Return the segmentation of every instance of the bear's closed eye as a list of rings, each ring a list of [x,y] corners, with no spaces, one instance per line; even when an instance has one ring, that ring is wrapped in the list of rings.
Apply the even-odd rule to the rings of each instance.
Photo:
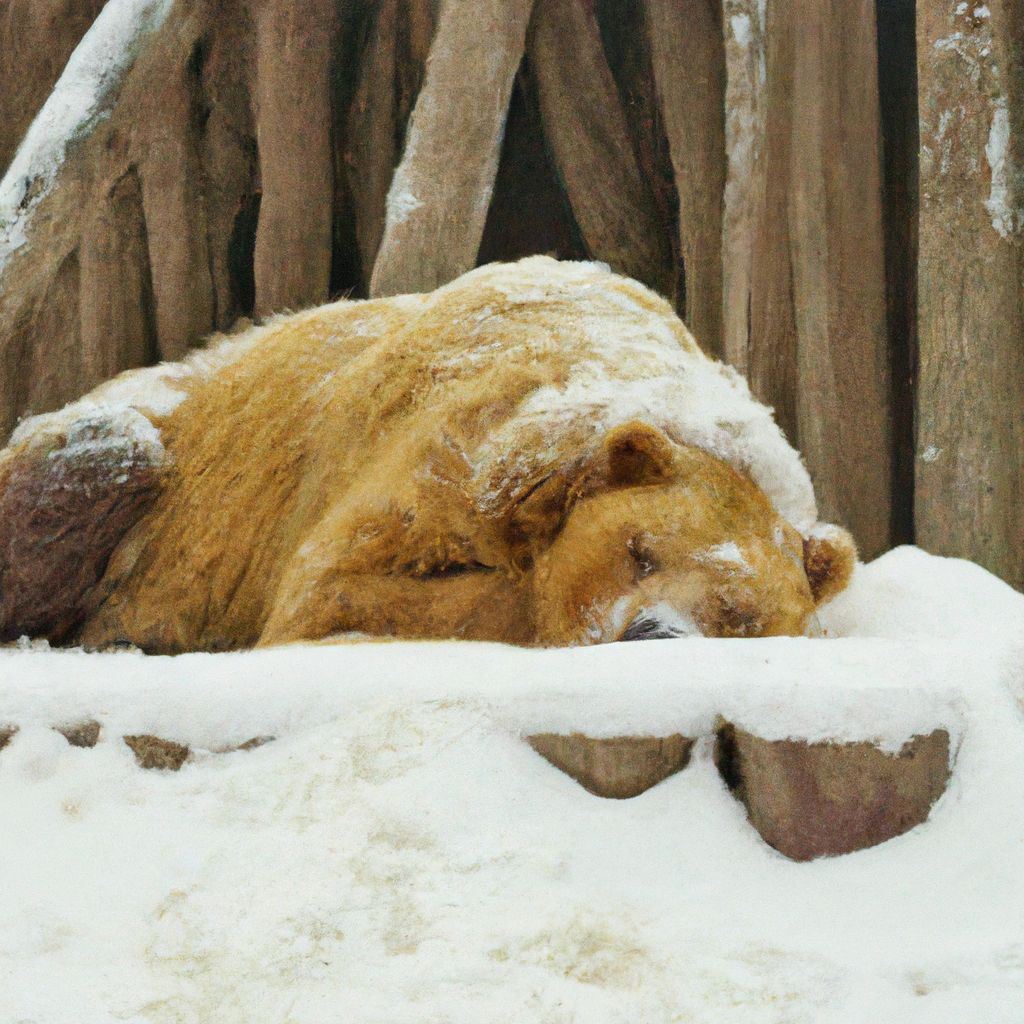
[[[453,562],[442,565],[432,566],[424,570],[413,569],[409,574],[416,578],[425,580],[446,579],[465,575],[471,573],[491,573],[495,571],[495,567],[475,561],[465,563]]]
[[[638,580],[647,578],[658,570],[658,563],[653,553],[641,537],[632,537],[627,542],[627,549],[636,566],[636,576]]]

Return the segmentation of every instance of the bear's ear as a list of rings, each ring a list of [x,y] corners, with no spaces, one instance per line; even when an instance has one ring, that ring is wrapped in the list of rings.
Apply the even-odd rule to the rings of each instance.
[[[804,567],[815,603],[819,605],[829,600],[846,588],[852,575],[857,559],[857,551],[852,536],[845,530],[834,525],[819,524],[803,542]]]
[[[612,430],[605,439],[604,448],[608,463],[608,482],[614,486],[635,486],[659,482],[668,478],[671,474],[675,460],[675,448],[670,439],[658,429],[641,421],[631,421]]]

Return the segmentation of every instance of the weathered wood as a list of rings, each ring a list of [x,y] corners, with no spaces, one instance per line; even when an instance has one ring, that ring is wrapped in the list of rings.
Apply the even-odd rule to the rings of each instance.
[[[1024,248],[1024,5],[1018,0],[995,0],[979,7],[926,0],[917,9],[921,131],[921,183],[919,293],[920,378],[917,398],[916,525],[918,540],[927,550],[974,559],[1019,587],[1024,586]]]
[[[538,0],[528,43],[528,55],[536,80],[545,133],[583,238],[592,256],[608,263],[613,270],[638,279],[664,295],[672,296],[674,281],[671,252],[657,214],[649,183],[643,177],[633,147],[617,89],[603,50],[599,28],[590,0]]]
[[[388,197],[387,220],[369,289],[374,296],[433,289],[474,267],[498,166],[502,136],[515,75],[523,53],[533,0],[446,0],[432,45],[425,79],[408,128],[402,160],[394,175]]]
[[[153,770],[178,771],[189,757],[190,751],[189,747],[175,742],[150,735],[127,735],[123,737],[124,742],[132,751],[140,768]]]
[[[148,365],[155,361],[156,343],[149,251],[140,182],[132,167],[111,185],[106,195],[101,198],[84,232],[80,256],[81,270],[80,302],[81,344],[84,376],[88,386],[94,386],[126,369]]]
[[[256,16],[257,37],[255,94],[262,196],[255,250],[256,311],[259,316],[284,309],[297,309],[326,300],[329,291],[332,247],[333,155],[331,140],[331,68],[336,25],[335,9],[319,0],[264,0]]]
[[[867,558],[888,548],[891,534],[892,447],[884,250],[881,202],[879,117],[875,24],[872,0],[821,7],[817,0],[780,0],[769,9],[765,127],[753,262],[749,367],[756,393],[776,408],[781,425],[804,454],[816,486],[823,517],[849,526]]]
[[[679,245],[685,273],[685,320],[704,350],[719,358],[723,353],[722,324],[723,284],[722,245],[724,192],[726,172],[725,129],[725,51],[720,0],[695,0],[685,5],[676,0],[646,0],[646,10],[654,79],[669,144],[679,202]]]
[[[723,0],[726,63],[725,136],[727,171],[723,201],[723,358],[742,373],[747,374],[751,321],[751,298],[756,199],[756,187],[761,179],[756,170],[764,139],[762,77],[765,67],[765,33],[761,22],[762,6],[757,0]]]
[[[639,795],[687,766],[694,741],[682,736],[593,738],[580,733],[566,734],[543,733],[528,737],[528,741],[535,751],[590,792],[603,798],[626,799]]]
[[[853,852],[885,842],[925,821],[933,804],[946,789],[950,773],[949,736],[943,729],[909,739],[900,752],[892,755],[868,742],[812,743],[796,740],[765,740],[741,729],[725,728],[719,736],[718,761],[723,774],[747,809],[750,821],[765,841],[790,859],[801,861]]]
[[[107,0],[6,0],[0,7],[0,119],[0,177],[8,167],[25,132],[40,109],[74,49]]]
[[[348,119],[343,159],[352,196],[356,235],[363,280],[369,283],[385,226],[388,192],[394,171],[400,160],[402,138],[422,83],[423,73],[434,29],[433,4],[427,0],[410,3],[406,0],[379,0],[361,61]]]
[[[192,345],[214,328],[214,300],[208,244],[210,234],[202,197],[204,180],[197,124],[208,116],[210,103],[204,93],[204,66],[207,47],[199,26],[195,34],[200,37],[187,61],[171,69],[160,92],[160,113],[165,129],[154,136],[140,175],[153,292],[155,337],[159,358],[168,361],[182,359]]]

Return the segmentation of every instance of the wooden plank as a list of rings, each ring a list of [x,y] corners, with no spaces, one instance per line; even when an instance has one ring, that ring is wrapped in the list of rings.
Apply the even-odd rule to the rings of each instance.
[[[376,296],[432,290],[474,267],[493,188],[514,77],[522,58],[533,0],[446,0],[431,48],[425,79],[408,128],[403,156],[389,189],[386,226],[371,279],[370,294]]]
[[[256,313],[261,316],[283,309],[298,309],[327,300],[332,254],[333,154],[331,139],[331,67],[336,26],[336,12],[326,13],[322,0],[264,0],[256,16],[257,43],[255,92],[262,199],[255,249]]]
[[[723,286],[722,248],[723,206],[726,171],[725,130],[725,52],[721,6],[719,0],[693,0],[685,5],[676,0],[646,0],[646,13],[654,79],[670,150],[679,205],[679,245],[685,272],[685,320],[704,350],[717,358],[723,355],[722,320]]]
[[[982,7],[926,0],[917,11],[921,134],[921,183],[919,297],[920,376],[917,401],[918,427],[915,522],[919,544],[934,552],[972,558],[1018,587],[1024,586],[1024,472],[1024,123],[1024,5],[1017,0],[993,0]]]
[[[672,297],[674,280],[671,250],[657,214],[649,183],[643,177],[631,141],[620,98],[603,49],[598,23],[590,0],[539,0],[528,43],[528,57],[536,78],[545,133],[585,243],[592,257],[607,262],[613,270],[639,280],[666,296]]]

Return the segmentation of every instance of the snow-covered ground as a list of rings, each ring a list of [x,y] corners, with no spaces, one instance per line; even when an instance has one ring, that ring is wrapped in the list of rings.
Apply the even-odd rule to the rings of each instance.
[[[902,548],[858,571],[853,587],[821,614],[824,640],[671,640],[564,651],[520,651],[489,645],[371,643],[170,659],[12,649],[0,652],[0,722],[21,728],[0,755],[0,1024],[143,1022],[418,1024],[514,1022],[798,1024],[1021,1024],[1024,1003],[1024,598],[976,567]],[[719,714],[768,737],[875,739],[892,749],[912,734],[945,725],[957,750],[952,782],[925,825],[874,849],[800,865],[763,844],[712,765],[710,735]],[[634,800],[610,801],[593,797],[534,753],[521,736],[554,728],[602,734],[682,732],[701,737],[690,767]],[[188,743],[195,754],[179,773],[142,771],[119,736],[141,731]],[[72,748],[51,726],[96,718],[105,730],[94,749]],[[256,750],[214,753],[257,736],[277,737]]]

